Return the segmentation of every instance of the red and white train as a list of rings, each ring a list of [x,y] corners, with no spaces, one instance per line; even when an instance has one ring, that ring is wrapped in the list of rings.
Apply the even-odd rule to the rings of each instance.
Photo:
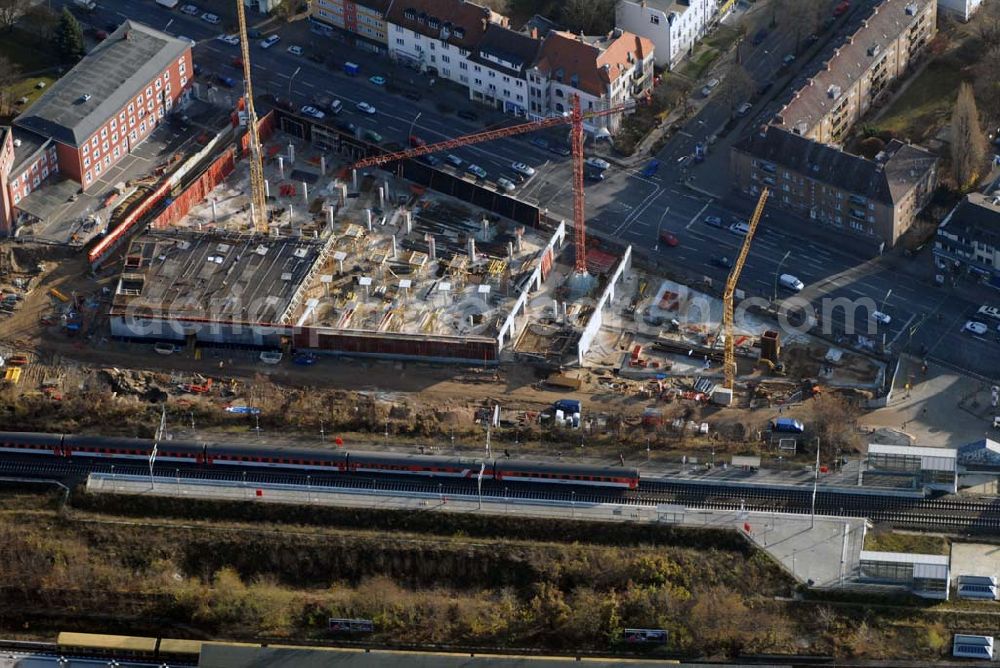
[[[476,479],[482,473],[483,479],[508,482],[572,485],[638,489],[639,470],[628,467],[606,467],[530,462],[515,460],[479,460],[447,457],[337,450],[282,448],[274,450],[230,444],[171,440],[161,442],[157,447],[156,462],[167,464],[179,463],[214,468],[259,468]],[[153,440],[110,437],[82,436],[28,432],[0,432],[0,455],[8,453],[31,456],[67,458],[148,461],[153,447]]]

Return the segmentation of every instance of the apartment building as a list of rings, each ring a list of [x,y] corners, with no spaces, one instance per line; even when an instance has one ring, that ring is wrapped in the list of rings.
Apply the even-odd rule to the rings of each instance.
[[[188,91],[194,72],[189,43],[132,21],[126,21],[49,88],[29,109],[13,121],[13,127],[4,129],[0,154],[0,182],[4,187],[5,201],[0,207],[0,233],[11,233],[20,201],[43,186],[46,179],[57,173],[79,182],[85,190],[99,180],[101,174],[127,155],[148,136]]]
[[[505,112],[520,116],[527,116],[528,98],[527,71],[535,62],[542,43],[537,37],[537,31],[530,34],[520,33],[491,22],[487,27],[479,43],[469,56],[471,70],[459,70],[459,82],[469,86],[471,99],[494,107]]]
[[[756,197],[765,185],[773,192],[768,205],[776,205],[808,221],[838,234],[848,233],[891,247],[912,225],[917,215],[929,201],[937,182],[937,157],[926,150],[894,140],[873,160],[850,154],[778,127],[766,126],[733,144],[731,155],[731,171],[736,189],[750,197]]]
[[[376,53],[383,53],[387,52],[388,38],[385,15],[391,0],[361,0],[357,2],[350,0],[314,0],[311,6],[310,21],[313,31],[330,36],[334,29],[346,32],[356,37],[353,45],[358,48]]]
[[[985,282],[994,287],[1000,288],[1000,195],[986,195],[979,193],[970,193],[948,214],[937,229],[933,253],[939,261],[939,265],[963,270],[974,276],[978,276]]]
[[[509,28],[509,21],[503,16],[485,7],[460,0],[394,0],[388,8],[386,17],[389,53],[391,58],[424,71],[433,72],[446,79],[468,86],[474,74],[483,74],[484,67],[471,62],[470,57],[477,48],[491,24]]]
[[[708,0],[619,0],[615,9],[615,26],[650,40],[655,45],[656,65],[661,68],[672,69],[691,53],[699,40],[705,36],[718,18],[732,6],[732,1]]]
[[[979,8],[984,0],[937,0],[938,8],[938,12],[945,12],[963,22],[967,22]]]
[[[872,107],[887,92],[890,82],[904,74],[911,63],[921,54],[935,34],[937,5],[936,0],[882,0],[870,8],[864,16],[856,17],[847,32],[832,44],[810,64],[772,122],[795,133],[822,143],[837,143]]]
[[[566,112],[571,108],[570,95],[580,95],[581,107],[585,110],[602,110],[623,104],[627,101],[647,94],[653,86],[654,68],[654,46],[649,39],[618,29],[605,36],[591,37],[553,30],[543,40],[536,63],[528,72],[529,94],[529,114],[538,117]],[[602,128],[611,133],[617,132],[624,114],[614,114],[594,120],[592,130]]]

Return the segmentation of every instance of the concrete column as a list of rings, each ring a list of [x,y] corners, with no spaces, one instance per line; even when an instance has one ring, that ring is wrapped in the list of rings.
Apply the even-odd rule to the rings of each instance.
[[[281,178],[283,179],[284,177],[284,157],[279,155],[278,158],[279,173]]]
[[[211,201],[212,216],[213,222],[217,221],[217,204],[215,199],[213,198]]]
[[[482,237],[483,241],[489,241],[489,221],[484,217],[481,222],[481,229]]]
[[[288,147],[289,165],[294,164],[295,158],[295,149],[293,144],[289,142]]]
[[[265,179],[264,183],[265,191],[265,198],[269,198],[270,196],[269,185],[269,181]]]
[[[391,197],[390,183],[388,179],[384,182],[384,188],[385,198],[390,201]]]
[[[339,203],[341,206],[345,206],[347,202],[347,184],[337,184],[337,190],[339,197]]]
[[[372,232],[372,214],[371,209],[365,209],[366,222],[367,230]]]
[[[436,261],[436,246],[435,237],[429,234],[425,237],[428,244],[428,253],[430,261]]]
[[[352,189],[357,191],[358,187],[358,174],[356,169],[352,169]]]
[[[379,200],[379,205],[384,211],[385,207],[386,191],[381,185],[378,190]]]
[[[304,181],[302,182],[303,192],[303,200],[304,202],[308,202],[308,184]]]
[[[476,259],[476,244],[474,238],[469,238],[468,240],[467,249],[470,261],[474,263]]]
[[[523,251],[523,237],[525,230],[524,226],[520,226],[516,228],[515,233],[517,250],[519,253]]]
[[[559,322],[560,316],[560,310],[559,303],[557,299],[553,299],[553,304],[554,318],[556,322]]]
[[[321,156],[320,159],[320,164],[321,174],[324,175],[326,174],[326,163],[325,156]]]
[[[512,262],[513,260],[514,253],[513,249],[513,245],[512,241],[507,243],[508,261]]]
[[[334,207],[331,205],[326,207],[327,217],[327,222],[328,226],[331,230],[334,222]]]
[[[393,260],[397,260],[397,245],[396,236],[392,234],[391,241],[391,257]]]
[[[405,228],[406,233],[408,234],[412,232],[412,214],[408,209],[403,212],[403,220]]]

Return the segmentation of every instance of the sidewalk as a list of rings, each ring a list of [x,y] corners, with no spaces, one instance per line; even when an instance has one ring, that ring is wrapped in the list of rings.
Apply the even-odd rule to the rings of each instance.
[[[903,354],[893,390],[893,401],[886,407],[875,411],[861,418],[859,422],[870,429],[889,428],[905,433],[916,446],[956,447],[993,435],[990,386],[932,363],[927,366],[925,372],[921,359]]]

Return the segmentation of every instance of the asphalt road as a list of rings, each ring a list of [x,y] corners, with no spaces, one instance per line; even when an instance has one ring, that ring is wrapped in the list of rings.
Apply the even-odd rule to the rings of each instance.
[[[971,285],[935,288],[929,250],[912,260],[893,254],[874,259],[848,242],[809,231],[809,221],[797,220],[770,207],[756,237],[739,285],[747,294],[767,298],[791,296],[776,285],[778,274],[791,273],[807,284],[802,294],[820,316],[833,300],[849,300],[860,306],[855,329],[898,350],[905,349],[990,378],[1000,378],[1000,335],[992,330],[982,337],[961,332],[962,325],[976,310],[990,295]],[[705,224],[705,216],[719,216],[725,225],[747,218],[754,204],[729,193],[727,167],[729,144],[753,120],[819,44],[806,50],[786,72],[782,68],[782,58],[795,50],[795,36],[777,26],[760,45],[742,44],[741,59],[758,83],[778,81],[735,130],[710,146],[708,159],[700,165],[689,160],[696,145],[719,133],[732,112],[714,96],[704,101],[696,90],[697,112],[656,156],[660,164],[655,173],[643,174],[643,163],[636,168],[610,168],[604,181],[586,185],[588,226],[592,231],[634,244],[637,250],[651,253],[665,265],[694,279],[704,277],[723,282],[728,271],[713,264],[713,258],[736,256],[743,237]],[[473,108],[448,84],[433,86],[426,76],[349,49],[345,44],[310,33],[304,21],[280,28],[282,40],[270,49],[261,49],[255,39],[251,49],[255,91],[289,98],[298,106],[328,94],[344,102],[344,112],[329,122],[348,121],[406,146],[408,136],[415,133],[429,142],[469,134],[502,117],[479,109],[480,121],[469,121],[437,109],[442,100],[454,108]],[[538,172],[518,189],[518,196],[567,219],[572,219],[571,167],[569,159],[533,146],[529,135],[456,149],[453,153],[484,168],[492,179],[510,172],[511,161],[531,164]],[[201,82],[210,82],[219,74],[240,80],[240,71],[229,64],[239,49],[216,40],[220,28],[148,1],[102,0],[90,22],[100,29],[127,16],[160,29],[196,40],[195,62],[202,66]],[[393,83],[422,91],[422,100],[413,101],[367,80],[373,74],[387,75]],[[340,68],[312,62],[307,56],[319,52],[339,64],[348,58],[362,64],[362,76],[349,77]],[[847,318],[842,306],[825,317],[833,331],[844,331]],[[890,324],[878,324],[867,317],[866,304],[890,315]],[[681,241],[676,248],[659,242],[660,233],[671,232]],[[354,107],[361,100],[376,106],[376,115],[363,114]],[[305,49],[303,56],[291,55],[286,49],[295,43]],[[219,95],[236,93],[222,88]]]

